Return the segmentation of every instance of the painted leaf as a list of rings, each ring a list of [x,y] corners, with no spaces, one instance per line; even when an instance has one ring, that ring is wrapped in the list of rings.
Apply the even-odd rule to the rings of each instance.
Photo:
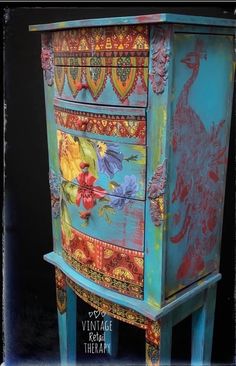
[[[66,199],[69,203],[76,203],[76,199],[78,190],[78,187],[75,185],[69,182],[63,182],[62,185],[62,190],[64,195]]]
[[[149,198],[154,199],[158,198],[160,195],[164,194],[164,191],[166,183],[166,160],[164,160],[164,162],[160,165],[157,168],[149,184],[148,190],[149,196]]]
[[[90,140],[82,138],[83,139],[79,139],[80,148],[81,160],[83,162],[87,162],[89,165],[89,171],[94,177],[98,178],[97,156],[95,149],[93,145]]]
[[[61,203],[61,218],[62,230],[67,239],[71,239],[72,237],[72,233],[70,225],[71,225],[71,220],[66,204],[64,200],[62,200]],[[66,224],[70,224],[68,225]]]

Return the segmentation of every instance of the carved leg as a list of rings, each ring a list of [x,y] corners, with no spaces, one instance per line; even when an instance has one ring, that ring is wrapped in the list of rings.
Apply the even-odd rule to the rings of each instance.
[[[108,315],[105,315],[104,319],[105,323],[109,329],[106,329],[104,332],[104,336],[107,353],[114,357],[117,355],[118,345],[118,329],[119,323],[117,319],[113,318]]]
[[[61,364],[66,366],[67,365],[71,366],[76,364],[76,295],[71,288],[67,285],[65,280],[65,276],[60,270],[56,269],[56,294],[57,304],[58,320],[59,334],[60,350]]]
[[[191,365],[206,365],[210,364],[211,356],[212,343],[214,322],[214,317],[216,297],[216,284],[206,290],[204,305],[199,309],[192,314],[192,358]]]
[[[146,331],[146,366],[157,366],[161,365],[165,366],[170,365],[171,359],[171,349],[172,331],[171,318],[167,315],[159,320],[155,321],[148,320],[148,325]]]

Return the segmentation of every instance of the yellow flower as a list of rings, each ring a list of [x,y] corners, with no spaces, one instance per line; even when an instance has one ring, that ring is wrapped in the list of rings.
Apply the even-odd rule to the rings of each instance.
[[[80,148],[78,142],[74,141],[74,140],[71,135],[65,133],[57,130],[58,144],[59,156],[60,166],[62,173],[62,174],[65,179],[70,181],[76,178],[81,171],[80,165],[81,161],[80,152]]]

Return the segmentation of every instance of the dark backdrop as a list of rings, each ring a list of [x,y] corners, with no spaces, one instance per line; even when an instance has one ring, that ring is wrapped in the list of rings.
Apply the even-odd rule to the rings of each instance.
[[[4,63],[5,85],[5,178],[5,213],[4,260],[5,346],[7,366],[18,362],[23,365],[44,364],[58,362],[58,342],[53,268],[41,258],[52,249],[52,244],[49,189],[48,184],[48,160],[43,88],[43,81],[40,62],[40,34],[28,32],[28,24],[47,23],[64,20],[168,12],[210,16],[233,17],[233,7],[225,4],[217,7],[176,7],[170,5],[166,6],[125,7],[121,4],[115,8],[98,6],[65,8],[59,7],[30,7],[10,8],[5,10],[5,59]],[[233,300],[234,278],[234,214],[234,187],[233,182],[234,142],[232,129],[230,144],[223,231],[221,257],[221,272],[223,277],[218,286],[213,349],[213,361],[224,365],[233,363],[234,343],[234,307]],[[122,324],[121,332],[129,342],[121,340],[119,350],[120,359],[124,361],[128,359],[136,360],[137,355],[143,358],[143,333]],[[173,353],[176,360],[188,359],[190,352],[189,320],[179,326],[180,336],[174,331]],[[79,305],[84,312],[89,310],[80,300]]]

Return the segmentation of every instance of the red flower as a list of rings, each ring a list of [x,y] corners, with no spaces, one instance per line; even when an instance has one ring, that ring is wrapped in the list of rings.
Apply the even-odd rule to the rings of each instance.
[[[76,178],[80,186],[77,193],[76,203],[79,207],[82,199],[83,206],[87,209],[89,209],[93,208],[96,203],[96,199],[98,199],[102,198],[106,195],[106,191],[102,188],[98,186],[93,186],[96,180],[96,178],[86,171],[79,174],[80,175]]]

